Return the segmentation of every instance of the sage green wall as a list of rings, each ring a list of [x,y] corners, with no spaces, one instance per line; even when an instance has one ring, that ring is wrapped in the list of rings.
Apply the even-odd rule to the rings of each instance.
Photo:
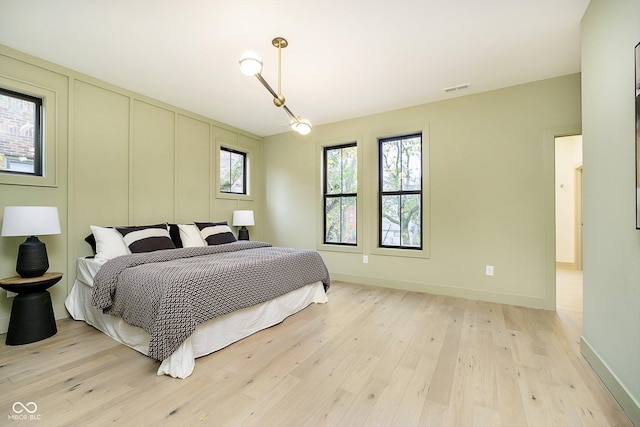
[[[29,62],[5,55],[5,50],[0,50],[0,84],[5,87],[15,88],[46,97],[43,103],[48,112],[45,126],[46,152],[47,158],[44,164],[48,175],[41,179],[30,179],[17,176],[0,177],[0,215],[4,215],[4,207],[8,205],[36,205],[57,206],[60,218],[61,235],[39,236],[41,241],[46,243],[51,271],[67,272],[67,238],[70,224],[65,220],[68,214],[67,197],[68,177],[66,172],[68,167],[68,112],[70,103],[69,94],[70,89],[68,76],[51,69],[42,68]],[[0,277],[14,276],[18,247],[26,237],[0,237]],[[64,312],[63,301],[67,294],[67,274],[60,283],[50,288],[54,309],[57,316]],[[7,298],[4,290],[0,290],[0,334],[7,331],[12,300]]]
[[[0,213],[9,205],[50,205],[59,207],[62,235],[40,237],[47,245],[51,271],[63,271],[64,279],[50,289],[56,318],[68,317],[63,301],[73,285],[77,257],[90,254],[90,248],[83,240],[90,232],[89,225],[116,225],[156,223],[164,221],[186,223],[201,220],[232,220],[233,209],[255,209],[256,226],[251,229],[252,239],[261,239],[263,185],[258,178],[262,173],[262,147],[261,138],[207,118],[197,115],[4,47],[0,45],[0,85],[31,85],[51,94],[47,99],[46,116],[48,122],[54,121],[53,134],[47,135],[46,144],[55,148],[51,170],[55,179],[42,183],[25,185],[0,178]],[[220,144],[249,152],[251,195],[230,198],[216,191],[219,166],[218,152]],[[15,275],[15,262],[18,246],[25,238],[0,238],[0,278]],[[0,294],[0,333],[7,332],[11,303],[3,290]]]
[[[582,351],[636,425],[640,427],[640,231],[636,230],[635,181],[636,165],[634,92],[634,46],[640,42],[640,0],[591,0],[582,22],[584,202],[584,309]]]
[[[305,137],[290,132],[264,138],[265,186],[266,239],[277,245],[320,249],[333,278],[369,284],[550,309],[555,309],[554,166],[554,136],[581,133],[580,75],[577,74],[316,127]],[[376,246],[376,176],[377,137],[418,130],[422,129],[429,143],[428,206],[429,258],[379,255]],[[359,238],[362,246],[354,253],[331,251],[322,245],[318,224],[322,222],[320,156],[322,145],[358,141],[362,171],[359,193],[361,201]],[[485,265],[494,265],[494,277],[485,276]],[[369,264],[362,263],[362,254],[369,256]]]

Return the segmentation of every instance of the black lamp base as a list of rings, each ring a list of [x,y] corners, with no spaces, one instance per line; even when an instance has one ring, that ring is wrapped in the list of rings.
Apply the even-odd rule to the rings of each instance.
[[[21,277],[28,278],[42,276],[49,268],[48,258],[45,244],[39,240],[36,236],[29,236],[19,247],[17,262],[16,267],[16,271]]]
[[[249,232],[245,225],[243,226],[239,229],[238,234],[238,240],[250,240],[249,237]]]

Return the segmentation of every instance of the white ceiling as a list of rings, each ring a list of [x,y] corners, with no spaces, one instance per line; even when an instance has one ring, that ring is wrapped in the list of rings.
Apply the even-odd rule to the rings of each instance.
[[[590,0],[180,0],[0,0],[0,43],[10,47],[262,136],[288,132],[288,116],[272,104],[270,95],[255,78],[240,74],[236,61],[245,50],[254,50],[263,57],[265,79],[277,90],[277,49],[270,44],[275,36],[285,37],[290,45],[282,51],[282,90],[290,110],[317,125],[538,80],[580,72],[580,20]],[[470,88],[445,94],[444,88],[469,83]]]

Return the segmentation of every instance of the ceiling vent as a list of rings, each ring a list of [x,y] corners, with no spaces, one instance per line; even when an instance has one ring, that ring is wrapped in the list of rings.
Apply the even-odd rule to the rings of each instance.
[[[448,87],[443,90],[446,92],[453,92],[459,90],[463,90],[469,88],[470,84],[468,83],[464,84]]]

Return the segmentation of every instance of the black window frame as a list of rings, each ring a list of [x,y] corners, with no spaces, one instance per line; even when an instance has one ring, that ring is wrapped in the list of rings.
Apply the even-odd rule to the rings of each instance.
[[[243,169],[242,180],[243,191],[239,192],[231,191],[232,186],[230,182],[229,191],[224,191],[222,188],[222,181],[219,186],[219,192],[223,194],[248,195],[247,186],[247,153],[237,150],[222,146],[220,146],[220,151],[224,151],[242,156]],[[221,177],[220,176],[217,178],[221,181]]]
[[[422,251],[424,242],[424,184],[423,180],[424,174],[424,144],[422,132],[416,132],[397,136],[381,138],[378,139],[378,197],[378,247],[386,249],[396,249]],[[383,157],[382,149],[385,142],[396,141],[414,138],[420,137],[420,190],[407,190],[383,191],[384,186],[383,179],[382,159]],[[383,244],[382,219],[383,221],[383,196],[402,196],[405,195],[420,195],[420,246],[393,245]]]
[[[329,194],[327,186],[328,185],[327,172],[327,156],[329,151],[334,150],[355,147],[357,151],[357,142],[353,142],[337,145],[323,147],[323,244],[328,245],[333,245],[355,247],[358,245],[358,237],[357,210],[358,193],[335,193]],[[356,201],[356,237],[354,243],[344,242],[339,242],[327,241],[327,212],[326,208],[328,199],[337,198],[346,198],[349,197],[355,197]],[[357,175],[357,168],[356,170],[356,177]]]
[[[0,87],[0,94],[6,96],[34,103],[35,105],[35,112],[33,138],[34,146],[33,172],[18,171],[7,169],[0,169],[0,173],[27,176],[36,176],[40,177],[44,176],[44,171],[43,167],[44,161],[43,155],[44,151],[43,142],[44,142],[43,131],[44,117],[43,98],[19,92],[2,87]]]

